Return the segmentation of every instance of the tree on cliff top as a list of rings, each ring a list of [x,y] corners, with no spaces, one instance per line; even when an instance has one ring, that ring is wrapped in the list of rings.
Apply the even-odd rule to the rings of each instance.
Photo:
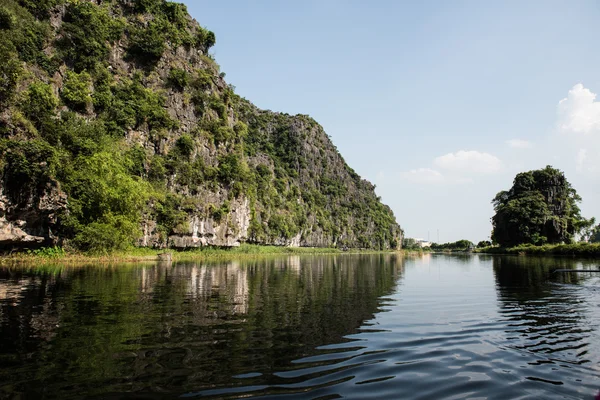
[[[512,246],[521,244],[570,243],[575,235],[594,222],[582,217],[578,205],[581,198],[560,170],[548,166],[543,169],[519,173],[515,178],[511,190],[499,192],[492,201],[496,213],[492,218],[492,240],[502,246]]]

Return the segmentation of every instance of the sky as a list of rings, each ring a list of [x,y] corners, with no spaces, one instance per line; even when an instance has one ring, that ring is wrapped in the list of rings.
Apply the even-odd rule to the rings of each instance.
[[[364,178],[375,184],[377,193],[392,209],[406,236],[444,242],[466,239],[476,242],[489,239],[493,212],[491,201],[497,192],[509,189],[517,173],[551,165],[561,170],[583,199],[581,206],[583,216],[600,218],[600,99],[600,14],[600,2],[583,0],[415,1],[304,0],[300,1],[256,0],[185,1],[192,16],[202,25],[215,32],[218,44],[211,51],[237,93],[262,108],[293,114],[308,114],[322,125],[348,164]]]

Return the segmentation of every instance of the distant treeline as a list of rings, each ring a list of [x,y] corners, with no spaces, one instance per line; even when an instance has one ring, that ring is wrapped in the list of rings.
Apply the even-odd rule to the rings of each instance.
[[[469,251],[475,248],[475,246],[471,241],[467,240],[461,240],[454,242],[440,244],[432,242],[430,246],[423,246],[423,243],[415,239],[410,238],[406,238],[403,242],[403,248],[406,250],[439,251]],[[477,247],[482,247],[491,246],[491,242],[480,242]]]
[[[502,247],[494,246],[478,248],[474,251],[478,253],[497,254],[532,255],[552,255],[571,256],[594,257],[600,256],[600,243],[590,243],[580,242],[582,243],[566,244],[560,244],[552,245],[548,244],[539,246],[530,244],[524,244],[512,247]]]
[[[440,244],[432,243],[430,249],[434,251],[448,251],[446,250],[455,251],[469,251],[475,248],[475,245],[471,241],[467,240],[459,240],[459,241],[447,243]]]

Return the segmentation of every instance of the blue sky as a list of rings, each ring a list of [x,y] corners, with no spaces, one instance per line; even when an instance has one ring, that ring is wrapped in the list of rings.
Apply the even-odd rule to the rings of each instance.
[[[392,209],[408,237],[429,238],[443,242],[465,238],[476,242],[490,236],[491,200],[498,191],[510,188],[515,173],[551,165],[562,170],[582,197],[583,215],[600,217],[600,101],[595,98],[600,89],[600,3],[593,1],[403,1],[313,0],[293,1],[187,1],[192,16],[215,33],[218,41],[212,52],[238,93],[260,107],[292,114],[308,114],[323,126],[350,166],[377,186],[377,192]]]

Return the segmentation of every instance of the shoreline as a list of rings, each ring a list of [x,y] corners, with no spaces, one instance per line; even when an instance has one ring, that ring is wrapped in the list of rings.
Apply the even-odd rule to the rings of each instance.
[[[297,255],[331,255],[354,254],[393,254],[410,257],[421,256],[425,254],[491,255],[534,256],[600,258],[600,244],[578,243],[577,244],[543,245],[544,246],[523,245],[510,248],[490,247],[475,249],[471,251],[441,251],[393,250],[351,249],[345,251],[337,248],[323,248],[268,246],[249,244],[245,244],[238,247],[227,248],[209,247],[187,250],[135,248],[128,251],[105,254],[89,254],[64,251],[60,248],[49,248],[5,255],[0,255],[0,266],[20,264],[43,263],[78,265],[92,263],[106,264],[125,263],[179,262],[188,261],[213,261]]]
[[[353,254],[388,254],[411,255],[411,251],[397,250],[384,250],[350,249],[346,251],[336,248],[321,248],[270,246],[244,244],[238,247],[230,248],[214,248],[210,247],[198,249],[186,250],[135,248],[128,251],[109,254],[91,254],[66,252],[59,248],[44,249],[25,253],[16,253],[0,256],[0,266],[12,264],[27,264],[36,262],[73,264],[96,263],[118,263],[151,262],[212,261],[217,260],[246,259],[264,257],[298,255],[330,255]]]
[[[475,254],[500,255],[542,256],[566,256],[588,258],[600,258],[600,244],[596,243],[576,243],[574,244],[569,244],[543,245],[539,246],[533,245],[521,245],[509,248],[495,247],[488,247],[476,249],[472,252]]]

